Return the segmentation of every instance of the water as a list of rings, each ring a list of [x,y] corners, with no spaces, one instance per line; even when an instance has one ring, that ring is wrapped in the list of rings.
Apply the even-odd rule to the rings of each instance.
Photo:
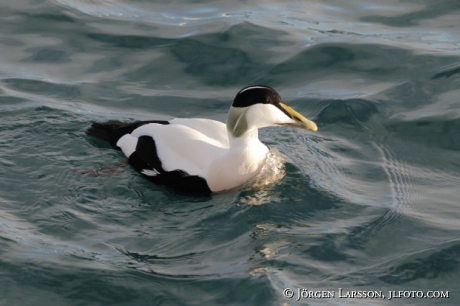
[[[166,1],[160,2],[117,0],[6,0],[0,6],[0,305],[395,305],[458,305],[460,301],[460,221],[459,202],[460,194],[460,62],[459,1],[326,1],[290,2]],[[129,167],[112,177],[83,176],[77,169],[120,164],[123,155],[99,141],[86,137],[83,132],[93,121],[159,119],[178,117],[202,117],[224,121],[229,105],[239,89],[252,84],[265,84],[276,88],[289,104],[319,125],[318,133],[282,128],[268,128],[260,131],[260,137],[283,162],[263,188],[258,184],[206,198],[173,195],[145,180]],[[449,298],[396,298],[388,301],[389,290],[448,291]],[[382,291],[386,298],[360,299],[338,298],[339,290]],[[335,297],[297,300],[297,289],[335,291]],[[282,296],[284,288],[293,288],[295,295],[291,300]]]

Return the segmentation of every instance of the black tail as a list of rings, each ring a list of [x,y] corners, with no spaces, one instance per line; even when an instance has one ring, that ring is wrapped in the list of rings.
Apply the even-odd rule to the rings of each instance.
[[[110,121],[102,123],[95,122],[86,130],[86,135],[98,138],[107,142],[115,148],[119,148],[115,145],[121,137],[126,134],[132,133],[135,129],[143,125],[151,123],[161,124],[165,125],[170,123],[168,121],[154,120],[152,121],[142,121],[130,123],[125,123],[118,121]]]

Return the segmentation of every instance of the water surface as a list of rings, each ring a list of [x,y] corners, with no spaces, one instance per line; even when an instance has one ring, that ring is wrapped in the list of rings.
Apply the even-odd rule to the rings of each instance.
[[[460,239],[459,206],[460,190],[460,62],[459,1],[313,1],[305,2],[207,1],[6,0],[0,6],[0,258],[0,304],[9,305],[344,305],[457,305],[460,301]],[[256,184],[211,197],[197,198],[172,194],[150,183],[128,167],[113,177],[91,177],[74,170],[120,164],[123,154],[83,134],[92,121],[159,119],[178,117],[200,117],[225,121],[227,110],[238,89],[254,84],[266,84],[278,90],[286,102],[319,125],[318,133],[286,128],[268,128],[260,131],[260,137],[283,162],[275,181],[262,188]],[[338,297],[338,288],[349,290],[396,291],[449,291],[449,299],[351,299]],[[286,300],[283,289],[335,290],[336,298]]]

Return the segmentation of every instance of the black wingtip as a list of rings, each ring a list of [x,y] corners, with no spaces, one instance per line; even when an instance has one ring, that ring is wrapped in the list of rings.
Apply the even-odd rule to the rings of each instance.
[[[117,121],[110,121],[104,123],[98,122],[94,122],[86,131],[86,135],[98,138],[107,142],[114,147],[116,147],[116,143],[118,139],[122,137],[121,133],[118,132],[118,130],[124,123]]]
[[[150,123],[161,124],[165,125],[170,123],[167,121],[156,120],[150,121],[141,121],[129,123],[124,123],[120,121],[113,121],[101,122],[94,122],[86,131],[86,135],[97,138],[103,140],[107,142],[115,148],[119,149],[116,144],[120,138],[126,134],[130,134],[136,129],[141,126]]]

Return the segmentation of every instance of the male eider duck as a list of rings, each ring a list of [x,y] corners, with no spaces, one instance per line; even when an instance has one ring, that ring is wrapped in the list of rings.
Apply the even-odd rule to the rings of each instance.
[[[104,123],[95,123],[85,132],[89,136],[93,136],[108,142],[116,149],[121,149],[128,159],[129,164],[137,171],[157,185],[163,186],[170,190],[184,193],[205,194],[227,190],[241,185],[259,173],[265,162],[269,149],[258,139],[258,129],[270,126],[287,126],[317,131],[317,125],[306,118],[284,103],[278,93],[272,87],[258,85],[244,88],[238,92],[229,111],[226,124],[214,120],[197,118],[189,119],[173,119],[169,121],[145,121],[130,123],[111,121]]]

